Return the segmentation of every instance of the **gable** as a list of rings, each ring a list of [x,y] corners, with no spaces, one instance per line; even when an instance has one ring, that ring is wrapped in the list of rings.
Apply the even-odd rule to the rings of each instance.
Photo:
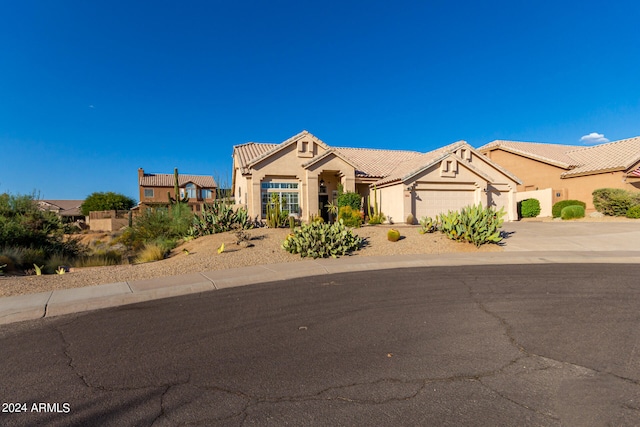
[[[322,153],[330,148],[330,147],[316,137],[305,130],[277,145],[253,159],[247,165],[248,168],[253,169],[263,168],[265,164],[271,163],[275,159],[282,157],[283,153],[289,154],[293,152],[297,158],[306,160]],[[303,162],[296,162],[300,164]]]

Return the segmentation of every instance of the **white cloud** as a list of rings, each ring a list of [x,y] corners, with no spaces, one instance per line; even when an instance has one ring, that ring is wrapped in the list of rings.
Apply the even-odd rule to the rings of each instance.
[[[580,138],[580,142],[581,142],[586,145],[591,145],[609,142],[609,139],[605,138],[603,134],[595,133],[597,132],[592,132],[591,134],[585,135]]]
[[[89,105],[89,107],[87,108],[94,109],[95,108],[94,105]]]

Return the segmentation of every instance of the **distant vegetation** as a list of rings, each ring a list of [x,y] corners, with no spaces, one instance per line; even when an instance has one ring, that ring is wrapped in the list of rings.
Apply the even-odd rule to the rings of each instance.
[[[112,192],[94,192],[85,199],[80,208],[83,215],[88,216],[90,211],[121,210],[128,210],[135,206],[136,202],[132,199],[124,195]]]
[[[14,195],[5,193],[0,195],[0,265],[4,265],[3,271],[24,271],[43,266],[42,271],[46,273],[54,273],[61,266],[84,254],[85,248],[75,239],[65,237],[63,224],[61,220],[55,213],[39,210],[34,195]]]

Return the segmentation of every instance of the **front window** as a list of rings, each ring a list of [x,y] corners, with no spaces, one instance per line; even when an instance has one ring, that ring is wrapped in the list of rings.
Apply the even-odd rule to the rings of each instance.
[[[270,201],[273,194],[277,195],[278,199],[281,204],[281,209],[288,213],[299,214],[299,202],[298,183],[274,182],[264,182],[261,184],[262,192],[262,216],[266,218],[267,205]]]
[[[204,199],[208,199],[212,198],[212,190],[210,189],[203,189],[201,190],[202,198]]]
[[[154,196],[154,189],[149,189],[145,188],[144,191],[144,197],[147,198],[153,198]]]

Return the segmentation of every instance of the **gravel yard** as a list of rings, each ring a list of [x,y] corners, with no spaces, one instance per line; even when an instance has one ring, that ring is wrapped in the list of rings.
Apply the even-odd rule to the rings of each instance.
[[[277,229],[259,228],[246,231],[251,237],[251,247],[236,245],[236,235],[232,232],[222,233],[193,240],[185,243],[174,250],[168,259],[144,264],[81,268],[62,275],[22,276],[0,277],[0,297],[35,293],[53,290],[145,279],[174,275],[225,269],[255,265],[303,261],[299,255],[290,254],[280,247],[290,229]],[[387,230],[392,226],[381,225],[377,226],[364,226],[354,231],[365,240],[364,246],[350,256],[366,256],[412,254],[440,254],[445,253],[502,251],[499,245],[485,245],[479,248],[470,244],[451,241],[439,233],[420,235],[418,226],[394,225],[400,231],[403,238],[395,243],[389,242],[386,237]],[[217,251],[223,242],[226,250],[219,255]],[[187,249],[189,254],[184,253],[183,249]]]

